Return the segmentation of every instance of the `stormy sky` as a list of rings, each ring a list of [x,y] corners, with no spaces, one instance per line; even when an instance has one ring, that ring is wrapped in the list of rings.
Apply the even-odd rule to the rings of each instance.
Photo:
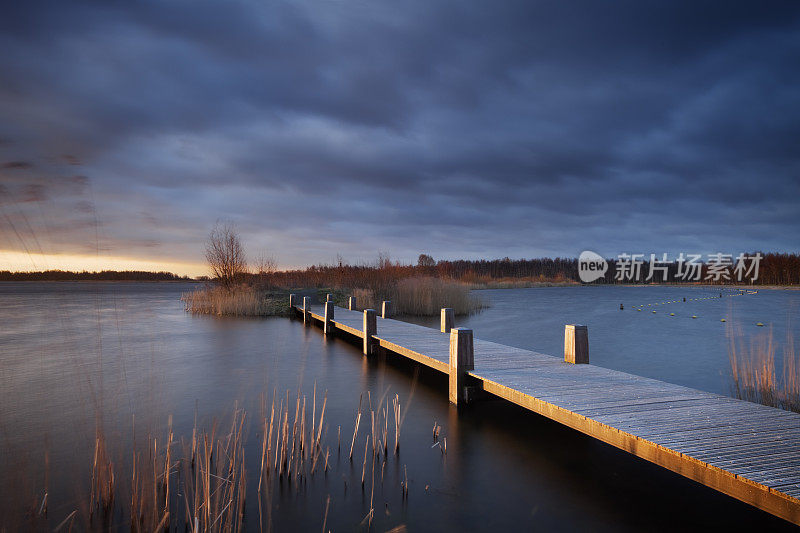
[[[115,267],[163,268],[190,274],[202,273],[203,242],[217,219],[236,223],[250,256],[273,255],[282,267],[333,262],[338,254],[351,263],[372,261],[380,251],[410,262],[422,251],[440,258],[576,256],[585,248],[601,253],[799,251],[800,240],[800,2],[520,2],[332,0],[278,2],[254,1],[70,2],[7,2],[0,20],[0,267],[27,270],[63,266],[92,268],[107,259]]]

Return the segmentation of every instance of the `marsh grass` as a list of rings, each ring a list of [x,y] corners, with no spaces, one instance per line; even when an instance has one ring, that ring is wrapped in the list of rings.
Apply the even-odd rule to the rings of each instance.
[[[185,305],[185,310],[194,314],[201,314],[221,316],[284,316],[289,313],[288,304],[288,295],[282,293],[266,291],[253,286],[241,285],[228,288],[221,286],[209,286],[182,294],[181,299]]]
[[[456,315],[466,315],[474,313],[488,306],[479,296],[471,292],[469,286],[460,282],[430,277],[414,277],[402,279],[390,284],[374,289],[357,288],[352,290],[352,294],[356,297],[360,308],[380,309],[381,300],[391,300],[393,308],[393,313],[400,314],[423,316],[438,316],[442,308],[446,307],[453,308]]]
[[[327,433],[328,392],[318,394],[316,382],[312,394],[271,391],[271,402],[266,394],[261,395],[260,412],[252,424],[257,437],[257,455],[250,456],[249,473],[245,463],[245,445],[250,432],[249,415],[236,404],[222,420],[199,426],[196,413],[190,439],[174,435],[171,415],[165,430],[137,437],[135,417],[130,441],[115,431],[107,434],[99,422],[94,432],[93,453],[86,458],[86,490],[79,489],[78,498],[60,503],[47,520],[47,489],[21,509],[19,529],[45,529],[48,524],[60,532],[75,529],[90,531],[101,530],[218,532],[241,531],[245,526],[245,504],[248,481],[257,492],[258,522],[270,528],[273,496],[278,491],[282,500],[290,493],[305,498],[305,487],[317,475],[326,484],[332,447],[326,443]],[[352,453],[359,456],[363,439],[363,456],[350,459],[361,463],[360,472],[350,472],[355,480],[360,475],[361,485],[368,511],[362,522],[368,529],[375,516],[375,498],[384,492],[384,471],[393,454],[398,461],[401,427],[413,397],[417,378],[415,374],[410,395],[402,407],[398,393],[390,395],[388,387],[378,399],[368,391],[360,396],[354,419]],[[408,478],[401,483],[398,479],[394,487],[405,497],[408,491]],[[0,516],[0,533],[9,522],[9,516]],[[328,521],[329,499],[321,523]],[[387,444],[394,438],[394,454]],[[394,419],[394,436],[390,432],[392,415]],[[356,447],[359,429],[362,435]],[[336,437],[340,442],[340,425]]]
[[[783,347],[783,362],[781,372],[776,371],[776,354],[778,350],[771,329],[768,334],[752,338],[749,344],[745,344],[740,330],[733,330],[730,326],[728,330],[729,344],[729,357],[735,397],[749,401],[800,413],[800,351],[795,351],[792,335],[788,333],[786,343]]]

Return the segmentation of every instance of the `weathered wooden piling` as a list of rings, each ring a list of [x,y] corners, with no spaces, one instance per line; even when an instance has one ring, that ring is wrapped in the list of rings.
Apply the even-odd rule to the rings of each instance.
[[[295,301],[296,295],[294,294],[290,294],[289,297],[289,305],[290,309],[294,307],[295,307]]]
[[[357,302],[356,297],[350,296],[348,299],[348,309],[353,311],[357,310]]]
[[[310,297],[303,297],[303,321],[305,325],[309,324],[311,319],[310,312]]]
[[[390,318],[391,314],[391,301],[383,301],[382,304],[381,317],[385,319],[386,318]]]
[[[332,323],[334,319],[334,303],[331,301],[326,301],[324,308],[324,334],[327,335],[331,333],[333,324]]]
[[[474,369],[474,354],[473,333],[471,329],[465,328],[452,328],[450,332],[449,367],[449,401],[454,404],[465,403],[469,400],[466,388],[467,372]]]
[[[578,364],[589,364],[588,336],[588,326],[576,324],[566,324],[565,329],[564,358],[567,363]]]
[[[440,329],[442,333],[449,333],[454,326],[454,310],[451,308],[441,308],[441,314]]]
[[[374,350],[374,345],[373,336],[377,334],[377,320],[376,311],[373,309],[366,309],[363,313],[363,353],[368,356],[373,354]]]
[[[326,302],[332,301],[332,295],[331,293],[327,293],[326,296]]]

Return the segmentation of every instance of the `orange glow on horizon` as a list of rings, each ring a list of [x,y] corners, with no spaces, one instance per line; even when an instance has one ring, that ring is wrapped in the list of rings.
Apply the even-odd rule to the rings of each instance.
[[[180,275],[186,275],[192,277],[203,275],[208,275],[208,267],[203,263],[193,263],[173,261],[163,261],[117,256],[103,256],[76,254],[48,254],[28,253],[6,250],[0,250],[0,269],[15,272],[53,270],[78,271],[99,271],[106,270],[127,271],[131,270],[152,272],[165,271]]]

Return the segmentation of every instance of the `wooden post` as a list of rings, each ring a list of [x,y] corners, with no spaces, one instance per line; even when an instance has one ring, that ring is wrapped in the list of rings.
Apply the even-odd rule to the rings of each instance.
[[[309,297],[303,297],[303,321],[306,326],[310,323],[310,301]]]
[[[452,328],[450,332],[449,373],[449,399],[452,404],[466,403],[468,399],[465,387],[466,382],[467,372],[474,369],[474,360],[473,333],[471,329],[463,328]]]
[[[334,319],[334,302],[330,301],[325,302],[324,323],[324,334],[326,335],[331,334],[333,325],[332,322]]]
[[[381,317],[385,319],[390,317],[391,307],[391,301],[384,301],[383,300],[382,305]]]
[[[356,297],[351,296],[348,300],[348,306],[349,310],[356,310]]]
[[[294,307],[295,305],[295,294],[290,294],[289,297],[289,305],[290,309]]]
[[[441,332],[445,333],[449,333],[454,326],[454,312],[452,308],[441,308],[441,319],[440,324],[441,328]]]
[[[377,320],[376,311],[372,309],[366,309],[363,313],[363,354],[369,356],[374,353],[374,341],[372,337],[377,334]]]
[[[564,358],[567,363],[578,364],[589,364],[588,334],[588,329],[586,325],[568,324],[565,328]]]
[[[332,297],[331,293],[327,293],[326,298],[326,302],[332,301]]]

